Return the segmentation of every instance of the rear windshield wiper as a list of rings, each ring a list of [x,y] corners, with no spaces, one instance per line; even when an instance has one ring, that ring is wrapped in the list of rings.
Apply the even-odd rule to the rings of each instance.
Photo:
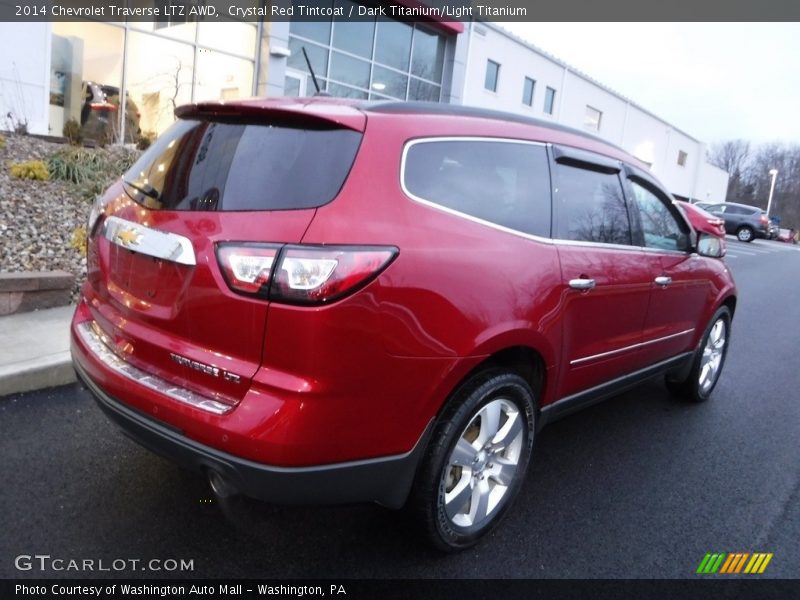
[[[135,184],[125,180],[123,180],[123,184],[129,186],[142,194],[146,196],[154,199],[159,201],[160,193],[154,187],[148,184],[140,185]]]

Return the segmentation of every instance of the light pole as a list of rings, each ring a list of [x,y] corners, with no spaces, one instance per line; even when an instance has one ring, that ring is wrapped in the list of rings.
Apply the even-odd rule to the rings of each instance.
[[[771,169],[769,172],[772,178],[770,190],[769,194],[767,210],[766,209],[767,217],[769,218],[774,189],[775,186],[776,176],[778,173],[777,169]]]

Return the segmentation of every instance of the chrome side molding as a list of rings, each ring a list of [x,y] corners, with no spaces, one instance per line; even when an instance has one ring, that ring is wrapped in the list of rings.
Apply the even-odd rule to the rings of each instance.
[[[125,249],[164,260],[190,266],[196,266],[196,258],[193,246],[190,240],[182,235],[158,230],[114,216],[108,216],[103,223],[103,236],[112,243]]]

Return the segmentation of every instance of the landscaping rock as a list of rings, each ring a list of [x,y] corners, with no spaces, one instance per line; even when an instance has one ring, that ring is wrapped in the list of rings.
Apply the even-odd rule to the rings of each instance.
[[[86,263],[82,252],[72,243],[76,229],[86,224],[91,205],[87,200],[80,198],[75,187],[68,183],[56,180],[40,181],[21,179],[11,176],[8,164],[31,160],[44,160],[65,146],[36,138],[0,132],[7,142],[0,149],[0,272],[53,271],[66,271],[76,277],[70,296],[74,303],[78,297],[78,291],[86,276]]]

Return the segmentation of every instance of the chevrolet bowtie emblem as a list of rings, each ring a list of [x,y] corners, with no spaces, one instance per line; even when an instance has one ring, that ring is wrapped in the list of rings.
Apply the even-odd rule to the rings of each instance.
[[[120,228],[115,235],[115,241],[124,247],[128,247],[139,244],[142,234],[133,228],[126,228],[124,229]]]

